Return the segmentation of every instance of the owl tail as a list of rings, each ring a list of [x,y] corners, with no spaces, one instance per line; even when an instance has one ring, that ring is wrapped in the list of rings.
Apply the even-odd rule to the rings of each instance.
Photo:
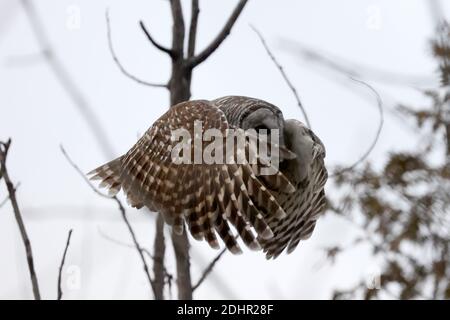
[[[99,187],[108,189],[108,194],[111,196],[115,196],[119,192],[121,188],[120,175],[121,169],[122,157],[120,157],[107,163],[93,170],[87,174],[90,180],[101,180]]]

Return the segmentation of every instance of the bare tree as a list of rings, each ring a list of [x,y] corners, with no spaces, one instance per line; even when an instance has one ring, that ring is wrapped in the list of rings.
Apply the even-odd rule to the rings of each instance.
[[[150,42],[155,48],[168,55],[172,62],[170,79],[167,85],[170,95],[170,105],[175,105],[180,102],[189,100],[191,95],[191,86],[193,71],[196,67],[210,57],[218,48],[230,33],[232,28],[248,1],[249,0],[240,0],[223,27],[219,33],[208,46],[198,53],[196,53],[196,35],[200,9],[198,0],[191,0],[192,10],[188,38],[188,46],[186,51],[184,44],[185,42],[185,25],[182,7],[180,0],[170,0],[173,23],[172,32],[172,44],[171,48],[166,48],[158,43],[154,39],[141,20],[140,26]],[[189,300],[193,298],[193,289],[190,270],[189,243],[187,235],[185,231],[181,236],[172,233],[172,241],[176,258],[177,274],[178,299]],[[163,248],[164,242],[158,236],[155,240],[155,252],[163,253],[158,259],[163,259],[164,252]],[[163,272],[155,272],[156,281],[162,283]],[[157,230],[156,234],[162,235],[164,223],[161,223],[157,225]],[[162,220],[160,216],[157,220]]]

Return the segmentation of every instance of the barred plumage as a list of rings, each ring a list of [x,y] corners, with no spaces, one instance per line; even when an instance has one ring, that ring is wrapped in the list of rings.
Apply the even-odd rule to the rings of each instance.
[[[263,101],[244,97],[225,97],[212,101],[200,100],[181,103],[173,107],[154,123],[139,141],[124,155],[90,172],[91,179],[101,179],[100,186],[108,188],[111,195],[116,195],[122,188],[130,205],[137,208],[147,206],[150,210],[162,212],[166,222],[172,226],[173,232],[179,234],[188,230],[196,240],[206,240],[212,248],[219,248],[219,238],[232,253],[241,253],[242,251],[230,226],[234,228],[246,246],[254,250],[264,249],[268,258],[278,256],[287,246],[290,253],[300,241],[310,236],[318,216],[322,211],[325,201],[323,189],[326,179],[326,171],[323,163],[324,151],[323,145],[314,134],[300,123],[291,120],[285,121],[280,110],[276,107]],[[268,164],[259,159],[251,143],[246,140],[243,149],[235,144],[233,156],[241,154],[246,155],[243,162],[233,161],[222,163],[173,163],[172,152],[178,143],[172,139],[172,133],[178,129],[186,129],[192,138],[196,134],[195,121],[201,121],[201,133],[214,129],[226,136],[232,128],[242,131],[251,128],[281,129],[280,141],[282,169],[273,175],[261,175],[261,168]],[[258,159],[257,165],[247,161],[251,154]],[[195,159],[194,147],[189,149],[189,156]],[[207,147],[207,142],[201,141],[201,147]],[[191,147],[196,143],[189,139]],[[224,145],[222,152],[227,153]],[[297,140],[302,142],[297,146]]]
[[[291,253],[297,246],[300,241],[307,239],[312,235],[317,219],[324,210],[326,202],[324,188],[328,176],[324,163],[325,147],[318,137],[308,128],[299,121],[295,120],[285,120],[279,108],[262,100],[244,97],[234,97],[230,96],[217,99],[213,101],[225,114],[231,125],[244,129],[255,127],[263,127],[269,129],[278,129],[284,133],[280,143],[284,143],[287,148],[296,155],[296,159],[285,159],[281,164],[279,175],[286,176],[295,187],[295,191],[291,193],[280,192],[274,187],[270,191],[284,210],[287,216],[283,219],[275,219],[271,217],[267,221],[274,235],[269,240],[259,237],[258,241],[261,245],[268,259],[278,257],[287,247],[287,252]],[[266,176],[261,179],[269,188],[268,180],[277,176]],[[259,115],[253,116],[259,110]],[[265,115],[262,120],[260,114]]]

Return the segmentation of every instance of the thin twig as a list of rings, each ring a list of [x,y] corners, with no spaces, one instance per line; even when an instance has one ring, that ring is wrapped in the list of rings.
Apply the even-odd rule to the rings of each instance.
[[[319,74],[335,82],[353,94],[362,95],[352,87],[348,86],[348,81],[351,77],[361,79],[370,79],[373,81],[380,81],[384,83],[392,83],[411,86],[415,87],[419,86],[430,86],[430,83],[436,83],[431,76],[429,81],[423,77],[416,77],[412,75],[400,74],[393,73],[373,69],[363,65],[351,65],[341,59],[331,55],[324,55],[317,53],[314,49],[307,48],[297,42],[285,40],[281,43],[288,44],[284,46],[293,53],[301,56],[308,61],[316,63],[326,68],[328,72]],[[402,114],[397,107],[398,103],[393,101],[386,103],[386,99],[391,100],[395,100],[384,92],[383,97],[384,102],[383,104],[384,110],[390,113],[401,120],[400,124],[409,130],[416,130],[405,121]],[[412,79],[416,79],[411,83],[406,83]],[[344,79],[338,76],[345,75]],[[338,77],[334,77],[337,73]]]
[[[296,55],[302,56],[306,60],[323,66],[332,71],[344,74],[358,78],[371,79],[369,80],[385,83],[383,84],[389,83],[397,85],[414,86],[430,86],[436,83],[435,78],[431,76],[398,73],[380,69],[357,63],[347,61],[343,58],[327,52],[320,53],[317,49],[305,46],[297,41],[286,39],[281,39],[281,44],[282,48]]]
[[[231,30],[241,13],[248,1],[249,0],[240,0],[220,32],[212,42],[202,51],[198,54],[188,59],[187,62],[188,66],[192,68],[198,65],[207,59],[221,44],[227,37],[230,34]]]
[[[136,247],[133,244],[113,238],[113,237],[107,234],[106,234],[98,225],[97,230],[100,236],[106,240],[111,242],[117,245],[133,249]],[[142,250],[146,250],[148,249],[142,248]],[[152,255],[149,252],[150,256]]]
[[[117,196],[111,197],[99,191],[89,180],[81,170],[71,159],[66,152],[63,146],[61,144],[60,148],[63,154],[69,163],[80,175],[90,187],[94,192],[102,197],[107,198],[116,202],[118,206],[121,213],[122,218],[125,223],[132,238],[135,247],[139,255],[142,262],[145,274],[153,292],[155,295],[154,283],[150,275],[148,266],[144,256],[144,252],[138,241],[134,231],[127,217],[125,208]]]
[[[374,94],[376,98],[379,115],[379,122],[378,126],[377,131],[373,140],[369,147],[363,155],[351,165],[335,172],[328,177],[334,177],[347,171],[351,170],[368,158],[368,157],[375,147],[378,141],[383,127],[384,121],[383,103],[381,98],[377,91],[370,85],[363,81],[350,76],[349,78],[353,81],[362,85],[366,87]]]
[[[26,252],[26,256],[29,269],[33,292],[35,300],[40,300],[41,298],[39,289],[38,280],[35,270],[31,242],[28,236],[24,222],[20,211],[15,192],[14,184],[11,181],[7,169],[6,164],[6,160],[10,145],[11,145],[11,138],[5,143],[0,141],[0,169],[1,175],[6,185],[11,203],[14,211],[15,218],[19,228],[22,240],[24,244]]]
[[[112,145],[110,143],[105,130],[103,127],[101,122],[93,111],[87,100],[55,52],[51,45],[41,19],[35,9],[33,2],[29,0],[21,0],[31,26],[31,28],[39,45],[44,53],[49,66],[56,77],[81,114],[95,137],[100,148],[106,157],[111,158],[114,154]]]
[[[292,92],[303,115],[306,123],[309,128],[312,128],[306,111],[300,99],[296,89],[292,83],[287,76],[287,75],[280,63],[279,63],[274,55],[271,51],[262,35],[253,25],[250,26],[257,35],[259,38],[267,53],[273,62],[279,70],[283,78]]]
[[[97,229],[101,237],[117,245],[133,249],[135,248],[135,245],[127,242],[116,239],[111,236],[107,234],[99,227]],[[149,249],[145,248],[146,247],[141,247],[141,249],[149,258],[153,260],[154,258],[152,254]]]
[[[195,291],[204,281],[212,271],[216,264],[221,258],[227,250],[225,247],[211,262],[203,272],[202,275],[198,281],[193,287],[192,290]]]
[[[142,262],[145,274],[146,274],[147,278],[153,292],[154,296],[156,296],[156,292],[154,282],[151,277],[150,274],[149,268],[145,259],[144,255],[144,251],[141,247],[138,241],[134,231],[129,221],[128,220],[125,209],[121,202],[120,202],[116,196],[113,197],[116,201],[119,207],[123,220],[125,223],[132,238],[133,242]]]
[[[146,28],[143,22],[144,21],[139,21],[139,24],[142,30],[146,36],[147,38],[156,48],[172,57],[174,53],[172,52],[174,51],[161,45],[157,42],[154,39]]]
[[[0,202],[0,208],[1,208],[9,201],[10,197],[8,194],[2,202]],[[20,185],[20,182],[18,182],[14,188],[15,192],[17,190]],[[1,173],[0,175],[0,181],[1,179]]]
[[[59,269],[58,278],[58,295],[57,300],[61,300],[63,295],[61,282],[62,278],[62,273],[69,245],[70,245],[70,241],[73,230],[74,229],[70,229],[68,235],[67,239],[66,244],[62,258]]]
[[[110,23],[109,10],[105,10],[105,14],[107,29],[107,34],[109,49],[114,61],[122,73],[127,77],[140,84],[147,86],[161,88],[167,88],[167,84],[161,84],[148,82],[140,79],[135,76],[126,70],[124,66],[122,65],[115,52],[114,47],[112,41],[112,35]]]
[[[80,175],[92,190],[98,195],[104,198],[110,199],[114,199],[112,197],[99,191],[91,182],[78,166],[73,162],[65,150],[63,146],[64,145],[60,145],[60,149],[62,153],[69,163]]]
[[[199,5],[199,0],[192,0],[191,5],[191,18],[189,34],[188,45],[188,51],[187,55],[188,59],[194,56],[195,52],[196,39],[198,22],[199,12],[200,12]]]
[[[120,240],[114,238],[106,233],[98,227],[98,231],[101,237],[117,245],[133,249],[136,247],[132,244],[130,244]],[[168,271],[164,264],[162,265],[163,269],[165,278],[166,278],[169,285],[169,293],[171,290],[171,282],[173,278],[172,274],[168,272]],[[151,253],[149,249],[142,247],[141,249],[151,260],[155,261],[155,256]]]
[[[351,170],[368,158],[368,157],[375,147],[379,139],[383,126],[384,122],[384,118],[383,103],[381,97],[377,91],[373,87],[367,83],[361,80],[354,77],[354,73],[348,69],[339,67],[335,67],[335,63],[331,62],[332,66],[331,68],[342,73],[346,74],[349,79],[366,87],[375,95],[377,103],[377,107],[379,112],[379,122],[378,126],[377,131],[373,140],[369,147],[363,155],[351,165],[345,168],[339,170],[329,175],[330,178],[334,177],[344,172]],[[312,56],[312,53],[309,54]]]

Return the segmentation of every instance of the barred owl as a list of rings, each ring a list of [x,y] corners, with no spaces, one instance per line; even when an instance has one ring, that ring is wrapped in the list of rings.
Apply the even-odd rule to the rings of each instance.
[[[325,150],[323,143],[311,130],[297,120],[285,120],[280,109],[270,103],[257,99],[238,96],[228,96],[211,101],[202,100],[183,102],[174,106],[158,119],[127,153],[90,172],[91,179],[101,180],[100,187],[106,187],[111,195],[116,195],[122,188],[130,205],[138,209],[146,206],[152,211],[159,211],[175,233],[182,234],[186,228],[196,240],[205,240],[213,248],[219,248],[219,237],[230,252],[237,254],[242,252],[238,240],[238,236],[249,249],[264,251],[268,259],[278,257],[286,247],[289,254],[297,247],[299,241],[311,237],[317,219],[325,208],[324,186],[327,179],[327,172],[324,164]],[[188,143],[190,148],[179,153],[195,159],[192,136],[197,137],[196,124],[199,120],[201,134],[211,129],[227,138],[231,129],[244,132],[251,129],[280,133],[277,142],[256,135],[257,142],[265,141],[279,149],[278,159],[279,166],[270,174],[262,174],[262,168],[273,165],[260,157],[250,141],[245,139],[244,144],[231,146],[235,154],[244,154],[243,161],[229,160],[225,144],[212,152],[213,156],[226,154],[224,163],[200,161],[176,162],[173,155],[178,142],[173,136],[173,132],[181,129],[189,135]],[[201,148],[208,148],[208,142],[213,140],[211,136],[200,141]],[[256,162],[249,161],[250,154],[257,158]]]

